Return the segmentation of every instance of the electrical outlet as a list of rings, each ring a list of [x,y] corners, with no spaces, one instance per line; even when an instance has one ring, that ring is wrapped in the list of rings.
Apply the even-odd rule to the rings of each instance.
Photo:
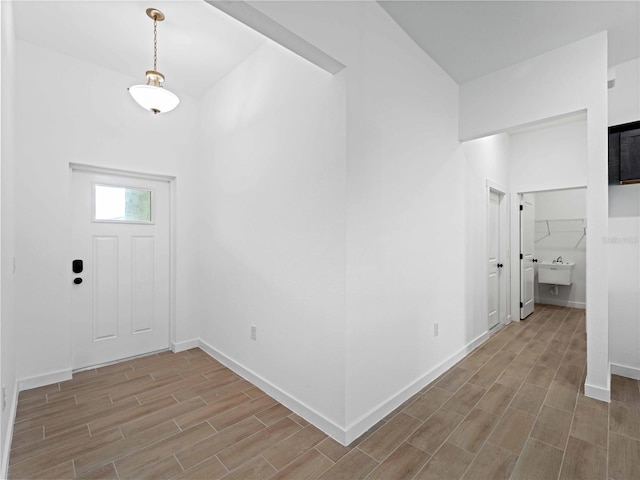
[[[251,325],[251,338],[252,340],[256,340],[257,338],[257,328],[255,325]]]
[[[434,337],[437,337],[439,334],[439,323],[434,323],[433,327],[434,331]]]

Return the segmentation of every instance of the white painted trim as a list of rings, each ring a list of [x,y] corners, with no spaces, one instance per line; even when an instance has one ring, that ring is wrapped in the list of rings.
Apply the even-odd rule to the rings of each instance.
[[[609,388],[607,389],[588,384],[585,382],[584,388],[585,390],[585,396],[592,398],[609,403],[610,403],[611,392]]]
[[[519,206],[521,202],[520,194],[516,193],[509,194],[510,216],[509,214],[510,221],[509,225],[510,233],[509,237],[510,253],[510,299],[511,305],[510,310],[513,322],[521,322],[521,311],[519,306],[521,298],[521,284],[520,261],[519,257],[520,253],[520,215]]]
[[[505,320],[504,324],[508,324],[511,320],[512,313],[511,308],[512,287],[511,282],[512,273],[510,260],[511,258],[511,211],[512,207],[510,194],[504,193],[502,200],[502,218],[505,224],[501,231],[503,245],[504,280],[504,287],[505,299],[503,303],[503,307],[505,310]]]
[[[79,171],[91,173],[110,175],[120,176],[158,181],[171,183],[177,177],[170,175],[132,171],[94,165],[69,162],[69,168],[73,171]]]
[[[171,350],[175,353],[177,353],[196,348],[200,347],[200,340],[196,339],[180,342],[171,342]]]
[[[169,251],[170,256],[169,263],[170,272],[169,280],[170,284],[169,301],[169,341],[172,348],[177,336],[177,274],[178,270],[177,265],[177,253],[178,237],[177,233],[178,217],[177,213],[178,183],[178,179],[174,177],[169,183],[170,226]]]
[[[505,131],[511,135],[517,135],[522,133],[526,133],[538,130],[553,128],[572,123],[587,121],[587,113],[586,109],[582,109],[570,112],[550,117],[537,120],[509,128]]]
[[[560,300],[544,297],[536,297],[535,300],[536,304],[540,303],[541,304],[560,306],[575,308],[582,309],[586,309],[586,303],[584,302],[566,301]]]
[[[489,232],[488,225],[490,202],[490,195],[492,191],[496,192],[500,195],[499,210],[499,228],[500,256],[504,266],[500,273],[499,288],[500,302],[499,311],[499,323],[504,326],[510,322],[511,314],[511,297],[512,293],[511,276],[511,243],[510,239],[511,229],[511,199],[505,187],[485,177],[486,189],[486,204],[485,223],[486,245],[487,253],[489,250]],[[488,285],[486,280],[489,275],[485,274],[485,298],[488,303]],[[488,304],[485,304],[483,308],[488,312]]]
[[[486,179],[485,198],[485,235],[486,239],[485,244],[485,248],[484,265],[485,269],[483,287],[484,295],[482,311],[489,312],[489,295],[490,289],[488,279],[489,268],[488,263],[489,252],[491,248],[490,241],[491,234],[489,229],[491,204],[491,193],[496,193],[498,196],[498,230],[499,228],[498,238],[499,248],[498,257],[500,257],[502,250],[502,229],[503,225],[502,218],[502,201],[504,194],[500,191],[495,189],[490,186],[490,181]],[[502,302],[503,296],[502,281],[504,277],[498,268],[498,320],[498,324],[502,324]],[[487,327],[488,325],[488,315],[487,317]],[[493,326],[487,328],[493,328]]]
[[[18,397],[19,393],[17,381],[12,392],[14,392],[8,420],[7,431],[5,436],[2,451],[2,455],[0,471],[2,475],[2,479],[8,479],[8,471],[10,454],[14,429],[17,410]]]
[[[229,357],[215,348],[200,339],[197,344],[201,349],[240,376],[261,389],[276,400],[305,419],[340,443],[345,444],[344,442],[346,437],[344,429],[333,421],[318,412],[298,399],[285,392],[262,377]]]
[[[48,385],[65,381],[72,379],[72,369],[66,369],[46,374],[18,380],[18,391],[22,391]]]
[[[640,368],[617,364],[611,362],[611,374],[613,374],[633,379],[640,380]]]
[[[451,356],[401,391],[389,398],[345,428],[324,416],[298,399],[285,392],[262,377],[224,354],[202,340],[198,340],[198,346],[213,358],[219,361],[235,373],[263,390],[272,397],[343,445],[348,445],[364,433],[388,414],[441,375],[489,338],[489,333],[485,332],[467,344]]]
[[[470,342],[455,353],[401,391],[395,394],[347,426],[345,430],[345,438],[342,445],[347,445],[356,439],[387,415],[436,379],[472,351],[489,338],[489,332],[486,332]]]
[[[506,188],[500,184],[497,183],[487,178],[486,181],[486,187],[490,189],[494,190],[504,195],[506,195],[508,192]]]
[[[237,374],[262,390],[279,402],[305,419],[343,445],[347,445],[359,437],[388,414],[432,382],[489,338],[489,332],[485,332],[474,339],[455,353],[401,391],[389,398],[345,428],[341,426],[298,399],[285,392],[262,377],[200,339],[195,339],[178,343],[172,342],[172,351],[177,352],[199,347],[206,353],[223,364]],[[8,458],[16,412],[18,392],[72,379],[72,370],[62,370],[45,375],[19,380],[14,390],[15,396],[11,409],[10,424],[7,434],[8,444],[6,441],[3,453],[3,471],[6,476],[8,465]]]
[[[587,188],[586,182],[581,180],[575,181],[569,181],[552,179],[548,182],[536,184],[518,185],[513,189],[520,194],[529,193],[534,193],[561,190],[570,190]]]
[[[169,315],[168,338],[169,342],[167,348],[172,345],[176,337],[177,321],[177,280],[176,276],[177,268],[177,177],[172,175],[123,170],[94,165],[70,162],[69,165],[69,190],[71,186],[73,171],[110,175],[156,181],[168,183],[169,225]],[[117,362],[127,360],[123,358],[115,361]],[[141,356],[149,354],[157,352],[147,352]],[[70,342],[73,340],[70,336]]]

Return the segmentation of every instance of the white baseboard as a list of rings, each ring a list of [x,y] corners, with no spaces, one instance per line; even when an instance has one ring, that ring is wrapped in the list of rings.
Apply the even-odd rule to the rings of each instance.
[[[617,375],[637,380],[640,380],[640,368],[627,366],[613,363],[611,363],[611,373]]]
[[[584,302],[565,301],[552,298],[544,298],[536,297],[534,303],[539,304],[537,303],[549,305],[569,307],[573,308],[586,309],[586,303]]]
[[[584,387],[585,391],[585,396],[609,403],[611,398],[611,394],[610,389],[595,386],[585,383]]]
[[[489,334],[487,331],[470,342],[451,356],[418,379],[358,419],[347,426],[345,433],[345,440],[342,445],[347,445],[356,439],[377,423],[383,418],[417,393],[423,388],[432,382],[454,365],[460,361],[465,356],[489,338]]]
[[[72,379],[72,370],[68,369],[50,373],[43,375],[22,379],[18,381],[18,391],[27,390],[43,386],[65,381]]]
[[[8,479],[8,472],[10,453],[12,441],[17,410],[18,399],[19,391],[17,381],[14,386],[13,393],[11,400],[10,410],[7,427],[7,431],[5,436],[1,455],[2,453],[0,472],[2,475],[2,479]]]
[[[254,385],[260,388],[276,400],[305,419],[343,445],[347,445],[355,440],[383,418],[434,380],[458,362],[465,356],[489,338],[489,333],[485,332],[470,342],[448,358],[397,393],[381,403],[345,428],[318,412],[308,405],[272,384],[267,380],[200,339],[181,342],[172,343],[171,348],[174,353],[198,347],[239,375]],[[12,410],[11,430],[7,438],[11,439],[17,401],[17,396],[20,391],[69,380],[72,376],[72,370],[63,370],[44,375],[21,380],[17,383],[16,396]],[[9,450],[6,454],[8,459]]]
[[[387,415],[462,359],[466,355],[490,337],[488,331],[473,340],[454,354],[405,388],[377,406],[369,412],[350,424],[347,428],[343,428],[304,403],[285,392],[200,339],[199,344],[201,349],[239,375],[260,388],[275,399],[305,419],[343,445],[348,445],[355,440]]]
[[[200,345],[198,338],[186,341],[178,342],[171,342],[171,349],[174,353],[178,353],[184,351],[194,348],[198,348]]]
[[[201,349],[240,376],[261,389],[277,401],[305,419],[334,439],[344,445],[345,437],[345,433],[344,429],[303,402],[277,387],[262,377],[200,339],[197,344]]]

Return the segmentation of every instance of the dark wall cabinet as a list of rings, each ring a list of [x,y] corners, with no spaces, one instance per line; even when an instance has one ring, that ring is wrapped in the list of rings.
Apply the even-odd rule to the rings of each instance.
[[[609,155],[608,159],[609,169],[609,184],[640,183],[640,121],[626,124],[609,127]]]
[[[608,142],[608,172],[609,184],[620,184],[620,133],[609,133]]]
[[[637,180],[640,183],[640,128],[620,133],[620,182]]]

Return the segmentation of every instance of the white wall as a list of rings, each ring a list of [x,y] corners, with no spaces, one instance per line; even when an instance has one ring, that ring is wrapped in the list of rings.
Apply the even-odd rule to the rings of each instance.
[[[68,162],[76,162],[178,176],[178,343],[202,336],[205,344],[288,397],[346,444],[447,368],[487,332],[485,315],[468,317],[470,303],[484,302],[468,278],[469,260],[467,209],[475,204],[464,187],[475,180],[457,140],[458,86],[374,3],[321,3],[271,4],[294,19],[294,25],[348,67],[334,78],[290,56],[275,55],[272,47],[262,49],[208,94],[199,130],[195,104],[187,97],[172,115],[151,117],[132,103],[124,90],[134,80],[23,42],[18,43],[17,156],[16,188],[26,197],[16,207],[16,217],[30,219],[17,225],[18,301],[21,305],[17,338],[19,378],[50,378],[69,369]],[[47,91],[40,89],[36,68],[51,70]],[[247,326],[252,322],[258,326],[258,341],[251,343]],[[433,321],[441,322],[440,337],[433,338]],[[462,284],[464,301],[450,301],[459,297]]]
[[[184,95],[181,104],[171,115],[153,116],[136,105],[131,99],[126,89],[135,79],[18,40],[16,44],[15,148],[16,292],[17,318],[14,342],[17,353],[17,375],[20,380],[36,377],[32,383],[46,382],[68,374],[71,366],[70,327],[70,278],[69,162],[80,163],[128,170],[177,176],[177,203],[181,214],[177,228],[177,255],[180,260],[177,273],[177,332],[174,340],[192,339],[196,335],[199,292],[197,288],[198,236],[193,233],[198,224],[198,173],[196,160],[199,156],[196,103]],[[47,71],[47,81],[43,83],[41,71]]]
[[[586,239],[583,219],[586,219],[586,189],[570,189],[535,193],[535,208],[536,232],[535,255],[539,262],[556,260],[560,255],[565,262],[570,261],[575,263],[573,275],[573,284],[569,286],[558,285],[558,295],[552,295],[549,290],[553,286],[539,283],[536,276],[535,293],[536,303],[566,306],[577,308],[585,308],[586,302]]]
[[[458,136],[458,86],[410,40],[375,2],[257,2],[253,5],[348,66],[335,78],[268,44],[208,92],[199,119],[197,105],[187,97],[172,115],[151,118],[130,101],[125,88],[135,80],[20,42],[18,46],[16,127],[18,136],[16,187],[26,197],[16,206],[16,217],[31,219],[18,225],[18,302],[28,304],[20,314],[16,348],[20,349],[18,373],[24,378],[69,369],[67,190],[53,187],[68,184],[68,161],[178,176],[178,343],[202,336],[205,346],[273,387],[347,444],[446,368],[486,333],[486,291],[475,287],[486,283],[486,268],[475,259],[486,256],[486,242],[470,247],[468,239],[485,230],[486,220],[477,215],[486,203],[486,179],[506,184],[507,137],[497,136],[493,147],[479,143],[460,148],[458,138],[472,138],[575,111],[587,109],[589,203],[596,238],[602,231],[601,163],[606,139],[597,135],[605,115],[599,83],[606,74],[606,40],[600,35],[462,87],[462,135]],[[602,357],[606,358],[606,298],[589,295],[590,382],[603,390]],[[29,96],[25,87],[40,85],[35,69],[51,68],[48,89]],[[588,264],[606,279],[606,266],[597,258]],[[258,326],[258,340],[249,340],[249,324]],[[440,322],[440,336],[433,338],[433,322]],[[37,307],[27,300],[36,295],[43,300]],[[90,79],[91,83],[69,82],[69,78]],[[522,69],[539,74],[522,76]]]
[[[608,247],[608,256],[610,268],[609,284],[610,351],[614,372],[640,379],[640,295],[640,259],[638,246],[640,242],[640,185],[613,186],[609,188],[609,234],[604,240]],[[609,126],[640,120],[640,58],[614,67],[616,71],[616,87],[609,90]]]
[[[640,240],[640,185],[627,185],[623,186],[612,186],[609,190],[609,235],[603,240],[608,246],[608,256],[611,272],[609,279],[609,302],[611,363],[617,366],[613,372],[640,379]]]
[[[611,126],[640,120],[640,58],[638,58],[612,67],[615,71],[616,83],[614,88],[608,90],[608,94],[609,104],[608,108],[609,116],[608,124]]]
[[[466,278],[466,205],[463,179],[466,173],[466,164],[457,140],[458,87],[397,25],[376,3],[361,2],[351,21],[360,34],[350,46],[358,50],[359,63],[347,65],[349,104],[348,108],[350,144],[347,171],[347,428],[354,436],[364,432],[392,406],[406,399],[416,386],[423,385],[439,364],[466,346],[486,330],[466,317],[466,302],[456,302]],[[433,337],[433,325],[439,323],[439,337]]]
[[[488,301],[487,286],[487,185],[506,194],[510,192],[509,183],[510,137],[506,132],[461,143],[462,144],[468,170],[466,177],[466,205],[467,237],[475,240],[465,242],[465,246],[468,271],[465,280],[465,299],[466,311],[465,315],[469,323],[477,328],[487,324]],[[502,259],[505,266],[500,273],[507,280],[511,275],[508,253],[509,247],[508,238],[502,238],[504,255]],[[518,319],[518,312],[511,312],[510,292],[506,291],[506,298],[501,299],[506,320]],[[501,220],[508,236],[510,219],[506,213]],[[504,202],[510,203],[507,194]]]
[[[345,97],[343,76],[332,76],[273,43],[268,42],[214,86],[205,97],[201,113],[204,150],[202,181],[206,188],[201,213],[204,247],[202,254],[205,290],[199,302],[204,302],[200,334],[208,349],[244,372],[274,396],[338,438],[344,423],[345,369]],[[257,326],[257,340],[250,340],[250,327]]]
[[[546,122],[537,126],[511,132],[509,175],[512,192],[529,192],[545,189],[561,189],[586,186],[588,173],[587,164],[587,124],[584,115],[576,115],[565,119],[560,122]]]
[[[606,101],[599,97],[606,93],[606,53],[602,51],[606,41],[606,32],[598,34],[538,56],[464,84],[460,87],[460,138],[466,140],[504,131],[583,111],[591,104],[598,103],[602,109],[606,106]],[[597,73],[597,78],[584,76]],[[601,85],[603,77],[605,84]],[[600,95],[595,95],[596,89]]]
[[[419,49],[375,2],[253,2],[253,6],[346,65],[347,140],[346,179],[347,190],[346,403],[344,441],[349,442],[432,379],[466,351],[467,347],[486,332],[486,317],[471,306],[486,301],[473,284],[473,279],[483,283],[485,271],[469,280],[468,274],[479,274],[467,255],[478,253],[466,241],[473,228],[468,209],[473,203],[465,187],[478,180],[473,193],[484,199],[485,179],[471,171],[457,139],[458,86],[423,51]],[[440,323],[440,336],[433,337],[433,322]]]
[[[587,320],[588,368],[585,390],[588,395],[608,400],[610,395],[608,337],[607,248],[601,241],[608,231],[607,208],[607,58],[607,32],[603,32],[462,85],[460,89],[460,139],[471,139],[582,111],[587,112],[587,207],[589,227],[587,233]],[[512,254],[512,263],[515,273],[518,262]]]
[[[0,84],[1,94],[0,101],[1,109],[1,157],[0,172],[1,180],[0,271],[0,384],[5,388],[7,404],[2,406],[0,429],[0,477],[6,475],[13,420],[15,412],[17,395],[15,329],[16,321],[16,306],[14,296],[15,292],[13,270],[13,258],[15,251],[15,201],[14,176],[15,154],[14,131],[14,105],[15,83],[14,79],[15,43],[13,28],[13,14],[10,2],[0,2],[1,80]]]

